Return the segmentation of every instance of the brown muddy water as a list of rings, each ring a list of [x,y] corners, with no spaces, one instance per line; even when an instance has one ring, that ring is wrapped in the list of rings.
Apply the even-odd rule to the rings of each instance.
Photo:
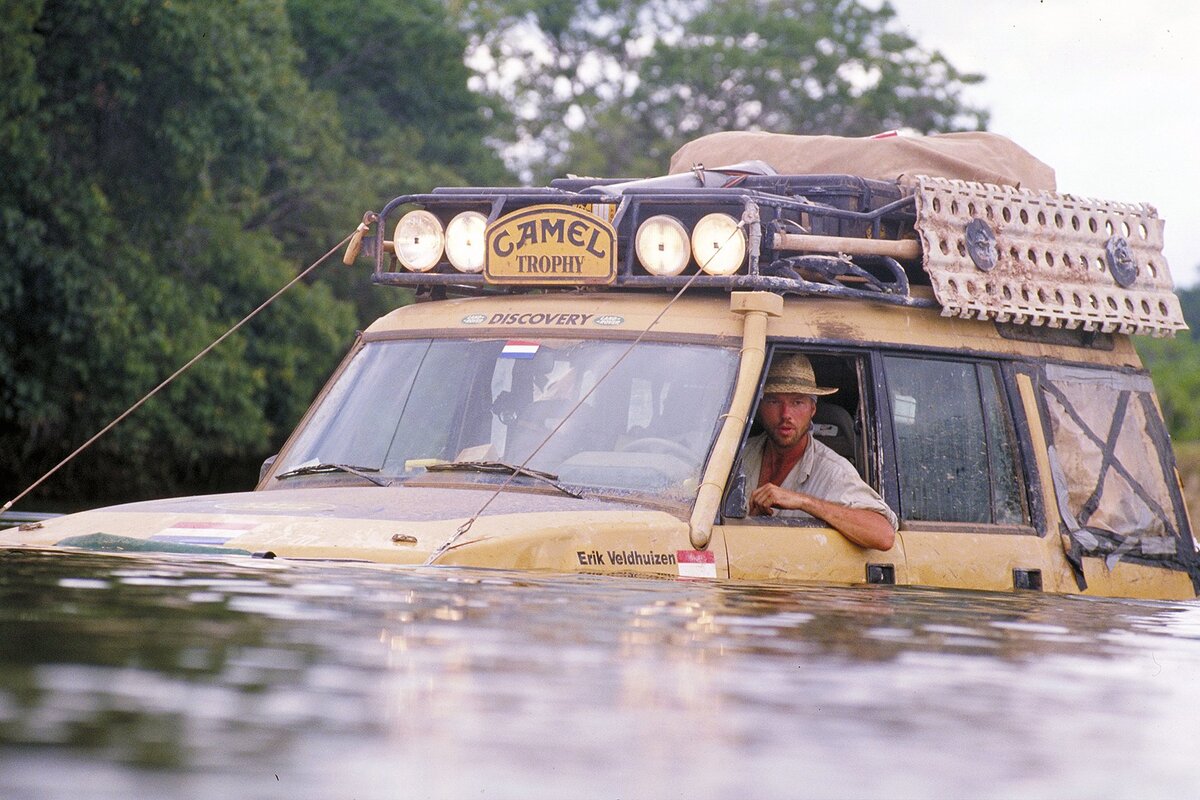
[[[686,798],[857,797],[886,798],[1173,798],[1199,795],[1200,605],[881,587],[855,588],[644,580],[248,560],[202,560],[0,551],[0,798]]]

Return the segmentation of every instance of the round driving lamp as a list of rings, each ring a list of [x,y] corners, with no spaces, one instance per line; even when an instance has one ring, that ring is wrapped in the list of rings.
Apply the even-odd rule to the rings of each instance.
[[[642,266],[650,273],[657,276],[672,276],[679,275],[687,265],[690,251],[688,234],[681,222],[672,216],[664,215],[656,215],[645,220],[638,229],[635,240],[635,251]]]
[[[746,236],[736,220],[730,215],[722,213],[711,213],[700,219],[693,229],[692,236],[692,252],[700,268],[708,274],[722,276],[735,274],[741,266],[746,256]]]
[[[396,255],[403,266],[411,270],[423,272],[431,270],[441,258],[445,240],[444,233],[440,222],[434,214],[425,210],[415,210],[400,218],[395,229],[393,240]]]
[[[446,241],[445,246],[447,258],[456,269],[465,273],[480,273],[483,269],[485,246],[485,233],[487,222],[486,218],[482,213],[475,211],[466,211],[455,216],[446,227]]]

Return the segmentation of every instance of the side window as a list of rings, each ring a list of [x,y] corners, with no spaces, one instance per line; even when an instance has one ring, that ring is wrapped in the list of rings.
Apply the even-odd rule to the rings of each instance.
[[[1029,522],[1011,419],[995,365],[890,356],[883,357],[894,431],[900,491],[900,517],[905,520],[1018,525]]]
[[[1185,551],[1178,546],[1180,531],[1186,524],[1172,489],[1169,446],[1153,397],[1153,387],[1148,376],[1106,370],[1047,365],[1041,387],[1046,408],[1053,479],[1064,523],[1085,554],[1118,558],[1126,554],[1140,557],[1173,559]]]

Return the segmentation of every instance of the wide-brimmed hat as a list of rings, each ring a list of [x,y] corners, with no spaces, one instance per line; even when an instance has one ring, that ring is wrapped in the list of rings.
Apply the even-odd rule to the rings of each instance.
[[[772,362],[763,391],[765,393],[824,395],[835,393],[837,388],[816,386],[813,368],[808,358],[800,354],[789,354],[776,357]]]

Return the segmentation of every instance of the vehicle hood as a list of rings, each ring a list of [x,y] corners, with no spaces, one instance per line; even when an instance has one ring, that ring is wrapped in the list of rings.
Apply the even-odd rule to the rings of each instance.
[[[610,499],[578,498],[510,487],[497,494],[493,485],[469,488],[426,486],[332,487],[276,490],[162,499],[124,504],[72,514],[0,532],[0,546],[12,545],[120,550],[269,554],[284,557],[422,563],[457,534],[457,544],[508,541],[517,550],[528,549],[529,544],[573,537],[592,529],[640,531],[639,536],[688,528],[678,517],[633,503]],[[457,533],[474,517],[468,531]],[[518,564],[498,565],[529,568]]]

